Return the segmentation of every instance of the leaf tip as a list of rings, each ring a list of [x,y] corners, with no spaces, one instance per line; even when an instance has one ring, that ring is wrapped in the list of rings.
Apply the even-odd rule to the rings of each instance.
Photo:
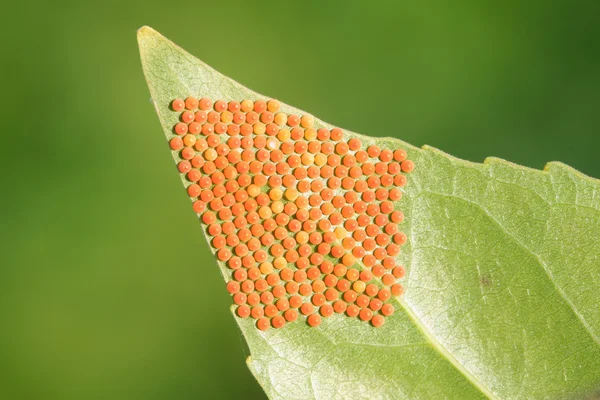
[[[143,26],[137,30],[137,33],[138,41],[145,37],[149,35],[157,34],[158,32],[152,28],[146,25]]]

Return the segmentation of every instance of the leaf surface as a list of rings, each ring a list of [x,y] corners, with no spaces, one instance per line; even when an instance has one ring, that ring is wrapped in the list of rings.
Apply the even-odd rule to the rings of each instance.
[[[252,320],[236,318],[252,352],[247,365],[271,399],[337,399],[433,398],[466,399],[491,398],[505,399],[580,398],[600,393],[600,183],[561,163],[550,162],[542,172],[490,157],[482,164],[459,160],[431,147],[417,148],[394,138],[372,138],[345,131],[367,143],[390,149],[405,148],[417,167],[409,177],[401,203],[407,219],[401,226],[410,238],[397,260],[407,268],[406,295],[394,299],[397,312],[379,330],[356,319],[336,315],[325,320],[318,329],[298,321],[278,330],[257,331]],[[193,95],[229,100],[268,99],[217,72],[147,26],[137,32],[142,62],[153,102],[167,138],[173,137],[172,128],[178,119],[169,108],[170,100]],[[301,115],[305,113],[282,103],[282,111]],[[218,261],[225,280],[229,276],[227,267]],[[316,119],[316,126],[332,128],[329,124]]]

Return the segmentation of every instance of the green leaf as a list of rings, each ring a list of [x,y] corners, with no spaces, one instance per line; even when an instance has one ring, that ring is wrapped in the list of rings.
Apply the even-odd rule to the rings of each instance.
[[[407,218],[402,227],[410,239],[397,260],[407,268],[406,294],[394,300],[397,311],[380,330],[352,318],[337,315],[325,320],[318,329],[297,321],[280,330],[258,331],[251,319],[236,319],[252,351],[247,364],[269,397],[274,399],[445,398],[465,399],[488,398],[517,399],[595,397],[600,390],[600,182],[557,162],[549,163],[543,171],[528,169],[493,157],[480,164],[459,160],[430,147],[417,148],[394,138],[376,139],[351,133],[368,144],[375,143],[384,148],[405,148],[416,165],[400,202]],[[171,99],[192,95],[223,99],[267,99],[207,66],[147,26],[138,31],[142,63],[155,107],[168,139],[177,116],[168,108]],[[286,105],[282,105],[283,112],[304,113]],[[330,124],[317,120],[316,125],[331,128]],[[224,277],[228,280],[226,267],[219,262]]]

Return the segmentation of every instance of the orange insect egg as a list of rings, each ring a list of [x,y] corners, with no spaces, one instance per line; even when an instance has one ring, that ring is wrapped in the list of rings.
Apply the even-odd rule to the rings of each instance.
[[[388,191],[386,189],[382,188],[378,188],[375,193],[374,196],[376,198],[380,201],[384,201],[388,199],[389,195]],[[372,201],[373,201],[373,196],[369,195],[370,200],[368,201],[363,197],[363,199],[367,202]],[[372,195],[372,192],[364,192],[367,193],[371,193]]]
[[[363,247],[359,246],[357,246],[352,249],[352,254],[353,254],[355,258],[363,258],[365,255],[366,251]]]
[[[232,256],[231,252],[227,249],[225,248],[221,248],[217,253],[217,258],[221,261],[226,261]]]
[[[260,272],[265,275],[270,274],[273,270],[273,264],[267,261],[268,255],[266,251],[262,250],[259,250],[254,253],[254,257],[257,262],[261,263],[259,267]]]
[[[373,254],[378,260],[383,260],[386,256],[387,255],[384,248],[375,248],[377,246],[375,240],[373,246],[374,247]],[[371,238],[370,240],[372,240]]]
[[[171,149],[177,151],[182,149],[184,144],[182,139],[178,137],[174,137],[176,138],[171,139],[169,143]]]
[[[335,148],[334,144],[329,142],[323,142],[325,143],[321,143],[321,153],[324,155],[330,155],[328,156],[334,155],[333,153]]]
[[[212,101],[208,98],[203,98],[199,100],[198,106],[200,109],[205,111],[211,108],[212,106]]]
[[[276,303],[276,306],[279,311],[285,311],[285,310],[289,309],[290,305],[288,300],[284,298],[279,298]]]
[[[335,141],[339,141],[343,139],[343,132],[341,129],[337,128],[333,128],[330,132],[330,136],[331,140]]]
[[[285,326],[286,322],[285,318],[282,316],[277,315],[279,316],[274,316],[271,321],[273,327],[277,329],[282,328]]]
[[[388,172],[393,175],[396,175],[401,172],[401,168],[399,163],[393,162],[388,164]]]
[[[295,127],[291,129],[290,134],[291,139],[295,141],[300,140],[304,137],[304,131],[302,128],[298,127]]]
[[[335,152],[338,154],[343,155],[347,153],[348,151],[348,144],[343,142],[339,142],[339,143],[335,145]]]
[[[348,269],[344,264],[336,264],[335,268],[334,266],[333,268],[333,272],[335,276],[340,277],[345,276]]]
[[[335,242],[336,238],[335,234],[332,232],[325,232],[323,235],[323,241],[326,243],[322,243],[319,247],[319,251],[321,254],[325,254],[321,252],[321,246],[323,249],[323,251],[326,247],[329,251],[330,249],[331,248],[325,245]]]
[[[392,294],[389,289],[381,288],[383,289],[379,290],[377,297],[382,301],[384,302],[390,299]],[[384,283],[385,285],[385,282]]]
[[[400,284],[395,284],[391,286],[391,294],[394,296],[400,296],[404,293],[404,289],[402,285]]]
[[[368,155],[372,158],[378,158],[381,152],[381,149],[376,145],[372,145],[367,148]]]
[[[398,267],[393,268],[392,274],[393,274],[395,278],[400,279],[404,277],[405,275],[405,268],[401,266],[396,266]]]
[[[307,323],[312,327],[316,327],[320,325],[321,323],[321,317],[317,314],[311,314],[307,319]]]
[[[227,290],[230,294],[234,294],[239,292],[240,288],[240,284],[238,282],[234,281],[231,281],[227,283]]]
[[[240,318],[246,318],[250,316],[251,310],[250,312],[250,307],[246,305],[240,305],[237,310],[237,313]]]
[[[308,139],[305,134],[305,138],[308,140],[311,140],[308,145],[308,151],[311,153],[315,155],[315,164],[319,166],[321,166],[325,164],[327,160],[327,156],[321,153],[319,153],[321,149],[321,143],[312,139]]]
[[[233,115],[233,120],[234,124],[229,125],[228,128],[228,133],[230,136],[234,136],[240,133],[241,129],[240,129],[239,125],[245,122],[246,120],[246,116],[244,113],[240,112],[234,112]]]
[[[313,295],[311,300],[314,305],[317,306],[321,306],[326,303],[326,299],[324,295],[320,293],[317,293]]]
[[[316,279],[312,284],[312,290],[316,293],[320,293],[324,292],[326,288],[325,284],[322,280],[318,279]],[[320,276],[320,272],[317,268],[313,268],[317,271],[318,276]]]
[[[362,294],[358,296],[356,300],[356,305],[362,308],[364,308],[368,306],[370,299],[369,301],[369,297],[363,294]]]
[[[180,122],[181,123],[177,123],[174,128],[174,132],[178,135],[183,135],[187,133],[188,131],[188,126],[186,123]]]
[[[351,254],[347,253],[342,257],[342,263],[346,266],[350,266],[354,264],[356,260],[355,261],[355,257]]]
[[[215,172],[216,170],[216,166],[214,162],[210,161],[209,161],[205,163],[202,168],[203,172],[207,174],[211,174]]]
[[[218,134],[224,134],[227,130],[227,125],[221,122],[217,122],[214,126],[214,132]]]
[[[405,244],[407,240],[407,237],[405,233],[401,232],[395,234],[393,238],[394,243],[401,245]]]
[[[264,135],[266,131],[266,126],[262,123],[258,122],[254,124],[253,125],[253,132],[257,135]],[[256,140],[255,138],[255,142],[254,142],[256,147],[264,147],[266,144],[266,140],[265,140],[263,145],[263,142],[261,138],[260,145],[258,145]]]
[[[375,173],[382,175],[388,172],[388,168],[386,163],[380,162],[379,162],[375,164]]]
[[[359,317],[362,321],[369,321],[371,320],[373,316],[373,312],[370,309],[366,308],[362,308],[364,309],[360,310]]]
[[[254,289],[255,289],[259,292],[263,292],[269,288],[269,285],[266,280],[262,279],[258,279],[255,283],[254,281]]]
[[[270,326],[270,322],[268,318],[262,317],[257,320],[256,325],[259,330],[264,331],[268,330]]]
[[[280,285],[277,285],[273,287],[272,292],[275,298],[281,298],[286,294],[286,290],[284,286]]]
[[[306,297],[311,295],[312,293],[312,286],[308,283],[301,283],[299,287],[299,292],[301,295]]]
[[[350,268],[346,273],[346,278],[351,282],[353,282],[358,279],[359,273],[358,271],[352,268]]]
[[[241,305],[246,303],[247,301],[247,295],[243,293],[235,293],[233,296],[233,300],[234,304]]]
[[[348,290],[343,293],[343,299],[348,303],[353,303],[356,301],[357,297],[357,293],[353,290]]]
[[[266,111],[260,115],[260,119],[262,123],[266,124],[270,124],[274,120],[274,116],[273,113]]]
[[[296,115],[292,114],[290,114],[287,119],[287,124],[292,127],[294,127],[298,126],[300,122],[300,118]]]
[[[374,284],[368,284],[367,286],[366,284],[365,291],[366,295],[372,297],[376,296],[379,290],[379,288]]]
[[[265,233],[265,234],[261,236],[260,241],[264,246],[271,246],[276,241],[270,233]],[[274,251],[272,247],[271,250],[271,254],[272,254],[276,257],[282,256],[279,253],[280,249],[277,246]],[[273,251],[277,252],[277,255],[272,253],[274,252]],[[283,252],[283,247],[281,250],[282,254]]]
[[[208,123],[213,124],[215,124],[220,121],[220,114],[214,111],[210,111],[207,115],[207,119]]]
[[[381,308],[381,313],[386,316],[390,316],[393,315],[394,311],[395,311],[393,305],[392,305],[388,303],[387,304],[383,304],[383,305]]]
[[[240,107],[241,111],[246,112],[252,111],[252,110],[254,106],[253,102],[251,100],[245,99],[247,100],[243,100],[240,104]]]
[[[372,317],[371,322],[374,327],[378,328],[384,325],[385,321],[385,319],[383,316],[379,315],[376,315]]]
[[[309,315],[313,313],[314,309],[313,305],[310,303],[303,303],[300,307],[300,312],[304,315]]]
[[[264,308],[261,306],[256,306],[251,308],[251,314],[252,318],[257,319],[258,319],[264,316]],[[251,293],[254,294],[256,293]]]
[[[218,100],[214,103],[214,107],[215,111],[220,112],[227,110],[227,103],[223,100]]]
[[[382,308],[383,304],[383,303],[381,300],[377,299],[372,299],[369,304],[369,308],[374,311],[378,311]]]
[[[353,304],[351,304],[347,306],[346,313],[349,317],[355,317],[359,315],[360,309],[359,307]]]
[[[240,268],[242,264],[241,259],[238,257],[233,257],[228,261],[228,265],[231,269],[235,270]]]
[[[394,181],[394,179],[391,175],[387,174],[385,174],[381,176],[381,185],[385,187],[388,187],[392,185]]]
[[[396,265],[396,262],[394,258],[392,257],[385,257],[382,263],[385,268],[389,270],[389,269],[393,269]]]
[[[183,100],[179,99],[176,99],[171,102],[171,106],[172,110],[178,112],[183,111],[185,104]]]
[[[303,115],[300,120],[300,125],[304,128],[312,128],[312,127],[314,124],[314,117],[311,115],[305,114],[307,115]]]
[[[325,296],[328,301],[334,301],[338,299],[339,297],[339,293],[336,289],[330,288],[325,291]]]
[[[292,309],[289,309],[285,311],[284,316],[287,322],[292,322],[296,321],[298,317],[298,313],[296,310]]]
[[[248,273],[248,279],[254,280],[254,281],[258,279],[261,275],[261,273],[259,269],[255,267],[251,267],[255,262],[254,258],[250,256],[245,256],[242,261],[244,267],[249,268]]]
[[[246,255],[247,253],[248,255],[248,247],[244,244],[240,244],[235,247],[235,254],[241,257]]]
[[[247,274],[246,270],[242,269],[238,269],[234,271],[233,277],[234,279],[239,282],[244,281],[247,279]],[[222,239],[222,237],[216,237],[215,239],[219,238]]]
[[[189,133],[195,135],[200,133],[202,128],[202,126],[200,123],[196,122],[193,122],[189,124],[188,129]]]
[[[391,213],[394,209],[394,206],[392,202],[388,201],[385,201],[380,204],[380,209],[382,213],[387,214]]]
[[[394,151],[393,156],[394,160],[398,162],[402,162],[403,161],[407,158],[407,154],[405,150],[402,149],[398,149]]]
[[[402,192],[401,190],[397,188],[394,188],[389,191],[389,196],[390,200],[395,201],[397,201],[401,199],[402,197]]]
[[[185,160],[183,161],[181,161],[178,165],[178,169],[180,173],[186,173],[190,171],[192,167],[189,161]]]
[[[414,164],[413,162],[409,160],[406,160],[401,163],[401,168],[403,172],[408,173],[412,172],[414,169]]]
[[[389,235],[381,233],[383,234],[378,234],[376,237],[376,241],[379,246],[386,246],[390,241]]]
[[[260,296],[261,302],[264,304],[269,304],[273,302],[274,298],[273,294],[271,292],[265,291]],[[242,270],[237,270],[240,271]]]
[[[194,121],[197,123],[202,124],[206,122],[207,122],[208,116],[206,112],[201,110],[198,110],[194,115]]]
[[[345,292],[349,290],[350,286],[350,282],[344,279],[339,279],[341,280],[338,280],[336,287],[340,292]]]
[[[365,287],[366,287],[365,283],[361,281],[355,281],[352,285],[352,289],[357,293],[361,293],[365,291]]]
[[[333,264],[332,262],[328,260],[324,260],[320,265],[319,267],[321,272],[324,274],[331,274],[333,271]]]
[[[187,191],[189,196],[192,197],[197,197],[199,196],[201,192],[201,188],[197,184],[193,184],[189,186],[188,185]]]
[[[335,301],[333,305],[334,311],[339,314],[341,314],[345,312],[347,307],[347,305],[344,301],[338,300],[339,301]]]
[[[185,107],[189,110],[193,110],[198,108],[199,103],[198,99],[192,96],[190,96],[186,98],[185,103]]]
[[[368,268],[374,267],[376,263],[377,260],[376,259],[373,255],[369,254],[368,254],[363,257],[363,264]]]
[[[334,312],[334,310],[332,306],[328,304],[324,304],[320,307],[319,311],[322,316],[326,318],[332,316]]]
[[[391,243],[386,247],[386,251],[389,256],[395,256],[399,254],[400,252],[400,247],[397,245],[393,243]]]
[[[303,302],[302,297],[301,297],[297,295],[292,295],[289,299],[290,307],[295,308],[299,308],[302,306]]]
[[[406,177],[403,175],[396,175],[394,178],[394,185],[401,187],[405,185],[406,185]]]
[[[290,281],[293,279],[294,275],[294,274],[291,269],[287,268],[282,268],[280,272],[280,278],[284,281]],[[282,265],[288,265],[286,264],[288,263],[284,264]]]
[[[342,162],[344,166],[349,167],[347,168],[354,167],[356,164],[356,158],[351,154],[347,154],[342,158]],[[360,174],[361,172],[359,168],[356,169]]]
[[[385,268],[381,265],[376,265],[372,267],[372,272],[375,277],[382,277],[385,273]]]
[[[387,149],[383,150],[382,150],[379,155],[379,159],[383,162],[387,162],[385,163],[392,161],[392,160],[394,156],[392,151]]]
[[[267,109],[267,105],[265,101],[263,100],[258,100],[254,102],[254,111],[258,113],[262,113],[266,111]]]
[[[288,294],[294,294],[298,293],[299,289],[299,284],[293,281],[289,281],[291,282],[287,282],[285,286],[285,289]]]
[[[354,231],[352,236],[355,241],[358,242],[362,242],[367,236],[365,231],[361,229],[358,229]],[[357,222],[359,225],[360,227],[360,223],[358,220]]]

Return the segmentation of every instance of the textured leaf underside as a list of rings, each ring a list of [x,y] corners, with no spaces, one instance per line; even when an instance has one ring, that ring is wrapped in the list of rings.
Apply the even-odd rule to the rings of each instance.
[[[323,399],[448,398],[463,399],[492,398],[513,399],[594,397],[600,390],[600,183],[561,163],[549,163],[543,171],[528,169],[493,157],[480,164],[459,160],[431,147],[417,148],[394,138],[372,138],[346,131],[348,135],[383,148],[405,148],[416,165],[401,200],[406,219],[401,228],[410,239],[398,257],[398,263],[407,266],[406,295],[395,300],[396,312],[380,330],[360,321],[337,315],[323,321],[319,328],[310,328],[302,323],[288,324],[284,329],[261,332],[255,328],[252,320],[236,318],[252,352],[247,365],[271,399]],[[138,33],[142,64],[155,107],[168,139],[177,118],[169,108],[170,100],[190,95],[229,100],[267,99],[212,69],[150,28],[144,26]],[[282,103],[282,111],[302,115],[302,111]],[[316,119],[317,127],[333,127]],[[225,277],[228,267],[218,263]]]

